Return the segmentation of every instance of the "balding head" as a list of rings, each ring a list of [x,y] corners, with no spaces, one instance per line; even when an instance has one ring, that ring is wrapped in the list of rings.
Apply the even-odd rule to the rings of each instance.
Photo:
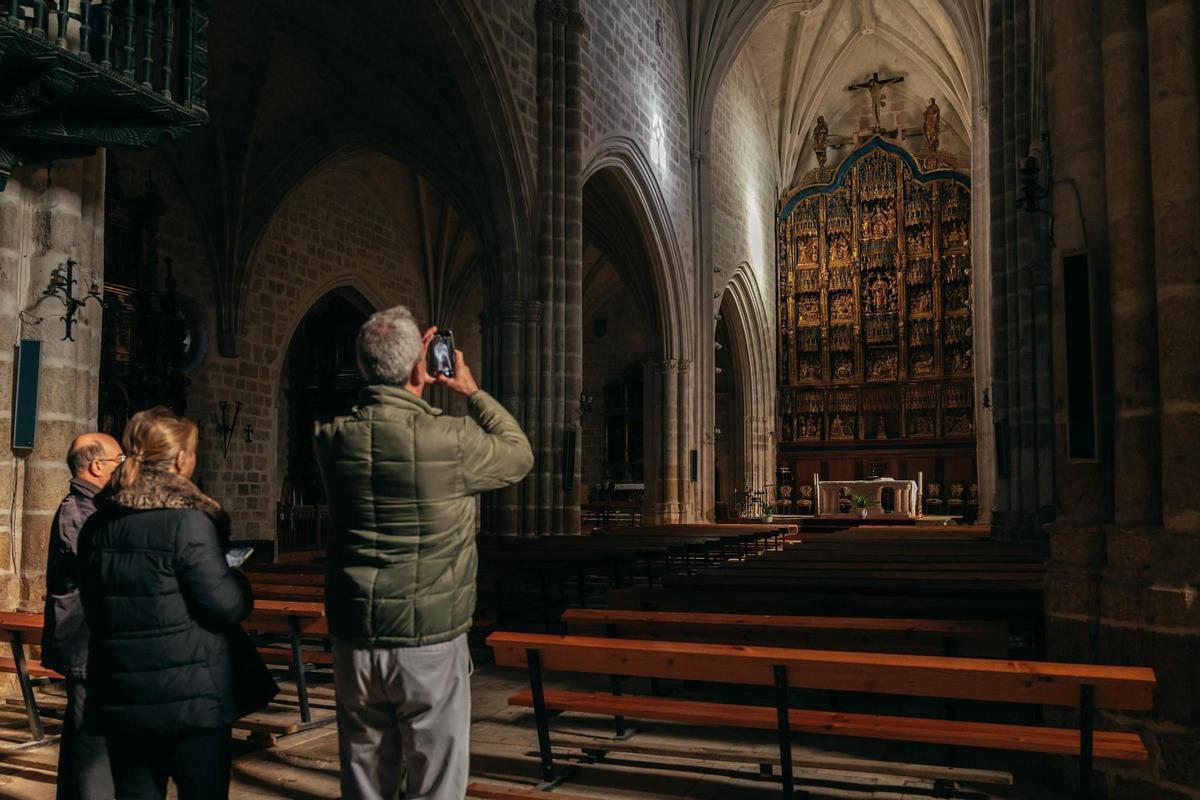
[[[112,474],[124,458],[120,444],[110,435],[98,432],[90,432],[78,436],[72,443],[68,452],[67,461],[73,477],[84,480],[100,488],[106,486]]]

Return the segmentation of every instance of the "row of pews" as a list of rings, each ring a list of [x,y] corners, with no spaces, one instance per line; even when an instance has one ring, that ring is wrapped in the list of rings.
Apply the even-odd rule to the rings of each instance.
[[[1096,757],[1141,763],[1150,757],[1137,733],[1096,729],[1097,712],[1143,713],[1153,709],[1154,671],[1141,667],[1054,663],[1040,661],[1044,548],[1038,544],[993,541],[986,528],[970,526],[863,526],[842,530],[815,526],[785,536],[782,544],[669,571],[658,580],[611,584],[602,607],[567,608],[560,618],[567,635],[500,630],[487,637],[497,665],[526,670],[530,688],[509,698],[510,705],[532,709],[539,742],[542,789],[555,787],[575,772],[556,764],[549,723],[551,715],[569,712],[613,717],[614,741],[580,749],[600,759],[610,750],[651,752],[626,742],[629,720],[662,721],[727,729],[773,730],[778,741],[779,758],[758,762],[765,775],[777,766],[784,798],[800,797],[793,772],[792,740],[797,734],[945,746],[952,761],[961,747],[1069,756],[1078,759],[1078,797],[1092,798],[1092,770]],[[1008,783],[1009,772],[899,763],[880,770],[934,778],[936,790],[951,797],[959,782]],[[546,687],[547,672],[607,679],[609,691],[564,691]],[[1043,709],[1069,709],[1073,724],[1046,724]],[[773,704],[746,704],[746,691],[767,693]],[[710,760],[712,751],[691,748],[691,757]],[[645,678],[647,691],[632,693],[630,684]],[[964,705],[984,720],[962,719]]]
[[[259,644],[258,650],[266,663],[287,666],[296,688],[285,688],[267,710],[244,717],[235,724],[235,728],[272,740],[332,721],[332,717],[314,721],[312,710],[314,704],[305,681],[307,665],[320,664],[332,666],[332,657],[328,650],[329,637],[323,603],[306,601],[256,598],[253,611],[243,625]],[[0,616],[0,631],[8,641],[11,657],[0,658],[0,672],[16,676],[33,743],[47,741],[41,710],[49,706],[61,711],[62,703],[54,696],[38,695],[37,686],[64,679],[31,656],[28,648],[40,643],[44,621],[41,613],[3,612]],[[324,643],[325,649],[315,650],[304,647],[304,642],[313,640]],[[332,709],[332,694],[317,703]]]
[[[623,528],[585,536],[479,540],[479,618],[497,666],[526,670],[530,687],[508,699],[511,705],[532,709],[539,745],[541,789],[554,788],[572,774],[556,762],[549,726],[552,714],[575,713],[612,717],[614,739],[583,749],[587,757],[602,758],[610,751],[655,752],[631,739],[631,721],[665,721],[717,728],[772,730],[778,741],[778,757],[754,756],[764,774],[777,772],[784,798],[798,797],[791,746],[796,734],[1055,754],[1078,758],[1080,798],[1090,797],[1094,758],[1145,761],[1148,753],[1136,733],[1095,729],[1097,711],[1144,712],[1152,710],[1155,675],[1145,668],[1052,663],[1039,660],[1044,551],[1040,545],[992,541],[986,529],[966,526],[863,526],[846,530],[796,525],[682,525]],[[248,624],[267,662],[286,669],[293,683],[284,707],[293,719],[247,717],[238,726],[273,738],[332,721],[332,715],[315,718],[313,708],[331,708],[332,694],[312,698],[309,675],[332,666],[320,562],[247,566],[257,600]],[[35,739],[43,737],[33,685],[55,678],[24,651],[40,637],[40,615],[7,613],[0,621],[13,649],[0,671],[16,672]],[[934,777],[947,793],[959,782],[1005,783],[1008,773],[941,765],[876,764],[879,771]],[[963,719],[961,703],[1031,708],[1034,713],[976,721]],[[546,685],[546,673],[595,676],[608,691],[565,691]],[[473,784],[468,796],[506,798],[537,796],[519,788]],[[898,710],[847,708],[868,695],[900,698]],[[911,713],[908,698],[945,703],[942,717]],[[1073,708],[1074,724],[1044,724],[1042,708]],[[694,758],[737,760],[737,752],[691,749]],[[746,691],[766,694],[767,704],[747,704]],[[813,702],[814,694],[829,693],[830,703]]]
[[[637,584],[655,586],[667,575],[699,569],[781,547],[785,536],[796,532],[795,526],[743,525],[715,531],[698,526],[629,529],[605,536],[554,536],[531,539],[480,539],[481,629],[538,625],[545,631],[556,625],[554,615],[567,605],[585,606],[610,588]],[[333,693],[309,684],[311,675],[319,670],[327,686],[333,661],[325,615],[323,566],[319,557],[307,561],[275,564],[253,563],[244,567],[255,593],[255,609],[245,624],[266,664],[286,670],[286,689],[268,710],[240,719],[235,727],[272,740],[334,721],[331,713],[316,715],[314,711],[332,711]],[[39,708],[60,705],[56,698],[35,692],[37,687],[63,678],[30,656],[29,647],[40,643],[43,622],[41,613],[0,612],[0,628],[8,642],[11,656],[0,659],[0,672],[16,675],[33,742],[46,741],[45,728]],[[540,609],[534,620],[522,611],[531,606]]]

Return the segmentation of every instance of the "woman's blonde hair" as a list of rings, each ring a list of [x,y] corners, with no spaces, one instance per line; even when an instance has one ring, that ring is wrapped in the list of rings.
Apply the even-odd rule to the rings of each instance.
[[[143,467],[167,469],[180,453],[194,451],[198,443],[198,427],[192,420],[178,416],[165,406],[157,406],[137,413],[127,423],[122,439],[122,443],[126,458],[113,475],[112,482],[116,490],[128,488],[136,481]]]

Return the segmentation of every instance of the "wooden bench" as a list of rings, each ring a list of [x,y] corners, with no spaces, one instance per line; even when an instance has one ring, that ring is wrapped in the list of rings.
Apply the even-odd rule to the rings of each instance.
[[[775,730],[778,735],[784,798],[795,797],[791,753],[791,733],[802,733],[1070,755],[1079,756],[1080,798],[1090,798],[1093,758],[1145,761],[1149,755],[1137,733],[1094,731],[1095,709],[1151,710],[1156,682],[1153,670],[1146,668],[848,652],[497,632],[487,638],[498,666],[526,668],[531,688],[508,699],[511,705],[534,708],[544,781],[556,782],[548,725],[549,713],[569,711],[705,725]],[[789,688],[797,688],[1071,707],[1080,709],[1079,729],[795,709],[790,708]],[[774,687],[775,707],[768,707],[590,692],[545,691],[542,674],[544,670]]]
[[[306,651],[302,649],[302,636],[329,638],[329,633],[323,603],[263,598],[256,598],[253,611],[243,624],[244,628],[257,634],[287,635],[291,650],[260,646],[259,652],[267,663],[289,665],[296,683],[301,723],[305,725],[312,723],[311,703],[309,697],[305,664],[311,663],[315,664],[332,665],[332,654],[319,651]]]
[[[17,612],[2,612],[0,616],[0,630],[6,634],[11,648],[11,658],[0,659],[0,672],[16,675],[34,742],[42,742],[45,738],[44,728],[34,693],[34,680],[62,680],[63,676],[52,670],[43,667],[39,662],[28,658],[25,651],[26,640],[32,638],[31,644],[40,642],[44,619],[41,614]]]
[[[908,653],[1000,658],[1007,655],[1009,627],[1005,622],[923,619],[843,617],[646,611],[613,609],[567,609],[561,617],[571,634],[615,638],[799,647],[877,652]]]
[[[482,800],[545,800],[548,796],[554,800],[595,800],[595,798],[585,797],[556,792],[549,796],[543,791],[518,787],[503,786],[473,782],[467,788],[466,797]]]
[[[264,599],[255,599],[254,610],[243,626],[254,632],[289,636],[291,649],[262,647],[258,650],[267,663],[289,665],[296,678],[301,726],[288,726],[284,728],[249,721],[238,725],[254,731],[278,734],[295,732],[312,723],[311,706],[307,689],[304,664],[309,663],[332,665],[332,654],[324,652],[305,651],[300,648],[301,636],[329,637],[323,605],[318,603]],[[27,639],[40,640],[43,624],[43,615],[34,613],[4,612],[0,614],[0,630],[8,634],[12,658],[0,658],[0,673],[16,674],[34,741],[43,741],[45,733],[34,693],[34,681],[60,679],[64,677],[25,656]]]

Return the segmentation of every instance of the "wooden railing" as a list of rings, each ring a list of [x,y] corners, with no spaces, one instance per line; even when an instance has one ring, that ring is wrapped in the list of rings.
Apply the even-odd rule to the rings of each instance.
[[[91,62],[111,74],[156,93],[164,99],[189,110],[204,110],[206,97],[208,0],[0,0],[0,25],[23,31],[85,61]]]

